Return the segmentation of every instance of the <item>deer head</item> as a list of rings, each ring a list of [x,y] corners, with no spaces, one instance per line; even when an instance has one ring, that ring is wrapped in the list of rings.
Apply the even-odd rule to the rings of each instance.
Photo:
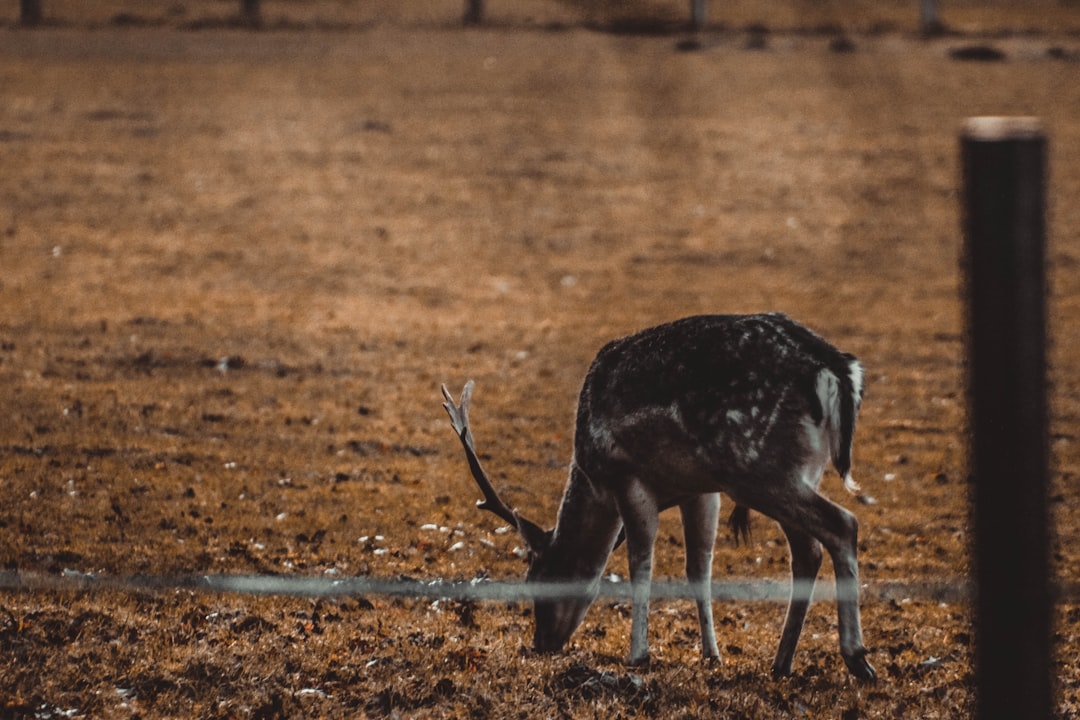
[[[483,499],[477,501],[477,507],[490,512],[517,529],[528,550],[529,569],[526,575],[527,582],[548,584],[551,588],[566,584],[566,596],[538,598],[534,604],[535,627],[533,648],[539,652],[555,652],[562,648],[583,619],[598,590],[598,578],[612,546],[613,532],[599,552],[576,545],[568,547],[558,541],[558,529],[547,530],[521,516],[517,510],[509,507],[499,498],[479,460],[469,423],[469,409],[475,382],[470,380],[465,386],[459,402],[455,404],[447,388],[443,385],[444,407],[450,417],[453,428],[463,446],[471,472],[483,495]],[[598,561],[591,558],[602,554]],[[580,581],[585,581],[584,590]]]

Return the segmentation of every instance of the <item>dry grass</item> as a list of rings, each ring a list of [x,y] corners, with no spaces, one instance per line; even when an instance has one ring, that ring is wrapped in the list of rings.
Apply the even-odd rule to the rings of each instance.
[[[565,471],[575,395],[588,361],[606,339],[666,319],[699,312],[788,311],[866,362],[869,388],[856,448],[857,476],[878,504],[857,506],[866,581],[963,578],[968,570],[955,131],[964,115],[1039,114],[1051,130],[1055,562],[1063,578],[1080,576],[1076,482],[1080,348],[1068,330],[1077,322],[1080,171],[1080,91],[1073,62],[1045,52],[1063,41],[1035,36],[997,40],[1011,59],[992,65],[949,61],[950,38],[924,42],[893,34],[859,38],[855,54],[833,54],[823,36],[775,35],[764,52],[745,50],[742,37],[717,33],[700,53],[675,53],[672,37],[389,26],[352,32],[180,33],[170,29],[4,31],[0,43],[0,195],[0,499],[0,559],[9,569],[110,574],[216,572],[518,578],[515,541],[470,507],[475,494],[439,403],[438,385],[476,378],[475,435],[507,497],[541,522],[552,520]],[[7,715],[112,717],[489,716],[956,717],[972,704],[968,608],[922,600],[866,604],[863,625],[882,679],[871,687],[851,682],[837,657],[834,608],[814,605],[792,680],[766,678],[784,610],[769,603],[718,604],[722,665],[698,661],[693,613],[687,603],[656,603],[652,669],[622,668],[630,622],[622,605],[598,603],[564,655],[548,659],[522,652],[531,624],[525,608],[357,598],[324,601],[176,593],[140,595],[9,593],[0,596],[0,699]],[[759,517],[750,549],[718,540],[716,575],[783,577],[787,560],[781,534]],[[1063,606],[1058,624],[1061,713],[1076,713],[1079,613]],[[681,532],[674,517],[664,517],[658,549],[658,575],[681,574]],[[610,570],[626,573],[622,552]]]

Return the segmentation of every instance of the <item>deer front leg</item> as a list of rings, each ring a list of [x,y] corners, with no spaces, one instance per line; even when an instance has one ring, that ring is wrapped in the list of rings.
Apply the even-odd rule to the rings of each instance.
[[[686,546],[686,572],[696,603],[702,638],[702,655],[708,659],[719,659],[719,652],[715,635],[711,596],[711,571],[720,504],[720,497],[718,493],[696,496],[680,505]]]
[[[791,594],[779,647],[772,668],[773,677],[784,677],[791,674],[793,658],[810,602],[810,597],[822,560],[823,553],[821,544],[811,536],[797,529],[782,526],[789,543],[791,555],[792,586]]]
[[[648,637],[648,623],[649,601],[652,577],[653,551],[658,525],[658,504],[648,488],[639,479],[631,479],[617,498],[618,507],[625,528],[632,592],[632,612],[631,647],[628,664],[632,666],[646,665],[649,660]]]

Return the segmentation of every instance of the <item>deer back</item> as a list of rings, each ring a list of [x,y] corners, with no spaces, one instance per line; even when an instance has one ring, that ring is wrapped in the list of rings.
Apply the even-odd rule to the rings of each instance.
[[[739,316],[719,315],[692,317],[666,324],[611,342],[601,350],[587,374],[579,402],[574,459],[597,482],[629,474],[650,476],[662,505],[672,504],[685,495],[731,489],[730,482],[736,477],[782,473],[804,461],[809,451],[804,423],[822,427],[829,439],[829,455],[841,475],[849,473],[851,440],[862,389],[861,367],[853,356],[839,351],[813,332],[781,314]]]

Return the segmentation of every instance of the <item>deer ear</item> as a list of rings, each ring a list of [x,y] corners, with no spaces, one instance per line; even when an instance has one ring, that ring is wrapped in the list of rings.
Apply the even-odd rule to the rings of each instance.
[[[551,533],[544,530],[534,523],[520,516],[515,509],[514,517],[517,528],[521,536],[531,552],[535,555],[541,554],[550,546]]]

